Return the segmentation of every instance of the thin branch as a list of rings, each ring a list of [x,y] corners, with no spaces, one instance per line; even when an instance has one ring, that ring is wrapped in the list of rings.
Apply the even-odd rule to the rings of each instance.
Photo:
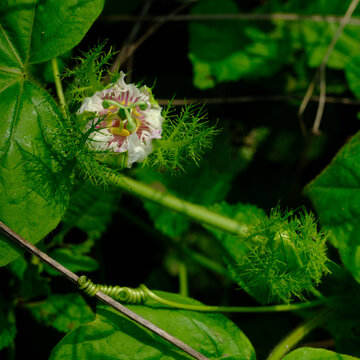
[[[165,20],[170,22],[197,21],[209,21],[232,20],[268,21],[307,21],[316,22],[339,23],[343,20],[343,15],[317,15],[319,14],[308,15],[285,13],[256,14],[248,13],[237,13],[235,14],[184,14],[173,16],[169,18],[166,16],[157,16],[155,15],[149,16],[113,15],[103,16],[99,18],[100,21],[113,22],[153,22],[155,21],[160,22]],[[360,17],[356,17],[349,20],[348,24],[353,25],[360,25]]]
[[[129,58],[128,53],[132,43],[134,42],[140,29],[142,21],[137,21],[131,30],[129,35],[121,48],[121,50],[116,57],[110,69],[111,72],[116,72],[124,62],[124,58],[125,59]],[[142,7],[140,16],[143,16],[148,13],[149,10],[151,6],[152,0],[148,0]]]
[[[315,85],[318,79],[319,80],[320,86],[320,94],[319,103],[315,119],[312,130],[312,134],[319,135],[320,133],[319,129],[325,105],[326,97],[326,66],[332,52],[339,38],[345,27],[349,22],[353,13],[358,5],[360,0],[352,0],[345,14],[341,20],[340,24],[333,37],[319,67],[316,72],[312,82],[309,86],[306,95],[303,100],[299,109],[298,115],[301,124],[303,124],[302,117],[303,113],[306,108],[310,98],[315,88]]]
[[[136,41],[132,45],[127,46],[126,51],[120,53],[118,57],[115,61],[113,67],[111,68],[113,71],[121,66],[121,64],[127,60],[137,49],[142,44],[166,22],[171,20],[174,16],[186,8],[189,4],[186,3],[182,4],[170,14],[160,19],[152,26]]]
[[[127,308],[102,292],[98,291],[94,296],[108,305],[112,307],[127,317],[158,335],[164,339],[198,360],[209,360],[209,359],[180,340],[176,338],[142,317]],[[0,231],[7,237],[15,243],[40,259],[74,283],[78,283],[79,276],[72,272],[52,258],[24,239],[0,221]]]
[[[201,98],[177,99],[157,99],[159,104],[165,106],[171,103],[172,105],[177,106],[183,106],[187,104],[199,103],[204,104],[223,104],[257,102],[289,101],[303,100],[304,96],[296,95],[272,95],[266,96],[249,96],[227,97]],[[327,96],[325,101],[328,103],[350,105],[360,105],[360,100],[351,98],[337,97],[333,97]],[[310,96],[309,101],[317,102],[321,101],[319,96]]]

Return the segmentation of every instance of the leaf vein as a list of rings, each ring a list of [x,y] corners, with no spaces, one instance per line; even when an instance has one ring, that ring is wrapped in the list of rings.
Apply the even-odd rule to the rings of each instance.
[[[4,35],[4,36],[10,47],[15,57],[21,68],[22,70],[24,67],[24,66],[22,62],[20,57],[13,46],[4,29],[0,23],[0,29]]]

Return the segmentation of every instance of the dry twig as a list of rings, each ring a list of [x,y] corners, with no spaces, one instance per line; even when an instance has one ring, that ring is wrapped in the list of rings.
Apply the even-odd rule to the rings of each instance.
[[[317,82],[319,81],[320,93],[319,102],[315,119],[312,129],[312,133],[315,135],[319,135],[320,131],[319,129],[325,105],[326,99],[326,66],[333,50],[339,38],[345,27],[349,22],[354,11],[358,5],[360,0],[352,0],[344,16],[341,20],[340,24],[333,37],[324,56],[320,65],[317,70],[313,79],[309,86],[305,96],[299,108],[298,115],[301,127],[303,131],[304,135],[306,135],[306,132],[302,117],[305,110],[314,91]]]
[[[196,359],[201,360],[209,360],[209,359],[180,340],[176,338],[142,317],[130,310],[126,307],[100,291],[95,294],[95,297],[118,311],[127,317],[158,335]],[[72,272],[68,269],[30,243],[0,221],[0,230],[4,235],[15,243],[29,252],[73,282],[77,284],[79,276]]]

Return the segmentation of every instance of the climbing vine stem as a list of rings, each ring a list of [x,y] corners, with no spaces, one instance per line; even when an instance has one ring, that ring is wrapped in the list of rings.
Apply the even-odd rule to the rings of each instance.
[[[126,176],[120,175],[110,175],[109,182],[129,193],[145,200],[151,201],[159,205],[191,218],[191,219],[205,225],[211,226],[235,235],[246,236],[247,227],[235,220],[212,211],[203,206],[198,205],[181,199],[168,193],[161,191],[141,182]]]
[[[53,58],[51,61],[52,68],[55,84],[56,91],[59,99],[60,107],[61,110],[65,117],[67,116],[66,112],[67,106],[65,98],[61,81],[60,76],[60,72],[59,70],[57,58]]]
[[[144,318],[140,316],[115,300],[110,296],[102,292],[97,290],[92,295],[142,326],[148,329],[193,357],[198,360],[209,360],[208,358],[178,339]],[[58,262],[43,252],[35,246],[23,238],[6,225],[0,221],[0,232],[4,234],[8,239],[35,256],[74,283],[79,283],[83,277],[80,277]]]
[[[211,312],[221,312],[232,313],[236,312],[251,313],[280,312],[302,310],[326,304],[326,299],[317,300],[294,304],[285,304],[265,306],[253,306],[249,307],[243,306],[212,306],[200,304],[187,304],[171,301],[163,298],[152,291],[142,284],[137,288],[132,288],[117,286],[111,286],[100,284],[95,284],[85,276],[81,276],[78,280],[79,289],[83,291],[89,296],[93,296],[99,291],[104,293],[121,302],[133,304],[145,304],[149,300],[153,300],[158,303],[165,305],[171,308],[194,311]]]

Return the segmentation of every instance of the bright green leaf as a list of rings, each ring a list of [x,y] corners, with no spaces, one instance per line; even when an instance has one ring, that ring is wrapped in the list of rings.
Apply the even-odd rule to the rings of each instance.
[[[305,360],[303,359],[310,360],[356,360],[359,359],[352,356],[340,354],[335,352],[323,349],[313,348],[308,348],[304,347],[293,351],[284,357],[283,356],[283,360]]]
[[[12,0],[4,2],[1,6],[0,11],[3,12],[1,22],[3,39],[0,38],[0,43],[5,44],[4,50],[10,57],[6,64],[14,63],[21,66],[31,63],[37,63],[46,61],[58,56],[76,46],[82,39],[92,24],[100,14],[104,5],[104,0],[48,0],[44,1],[34,0]],[[12,52],[15,52],[17,58],[15,60]],[[0,56],[1,61],[4,56]]]
[[[51,295],[43,301],[28,305],[28,308],[36,320],[40,323],[47,326],[51,326],[62,332],[68,332],[85,323],[94,320],[94,314],[89,305],[88,305],[80,294],[75,293],[73,294],[65,294],[67,295],[55,294]]]
[[[59,165],[53,155],[46,139],[56,127],[56,121],[59,121],[59,114],[55,104],[46,92],[30,82],[18,79],[1,91],[0,106],[2,110],[2,120],[0,124],[0,159],[1,163],[0,174],[0,219],[8,226],[32,243],[36,243],[56,227],[66,207],[69,188],[69,177]],[[3,237],[0,243],[0,266],[5,265],[16,258],[20,250]]]
[[[103,6],[104,0],[90,0],[86,1],[74,0],[63,1],[51,0],[44,1],[32,0],[19,1],[12,0],[1,3],[0,10],[0,103],[2,111],[0,126],[0,191],[2,195],[0,201],[0,219],[11,228],[32,243],[36,243],[56,227],[66,208],[69,189],[69,174],[57,161],[49,146],[47,137],[55,134],[57,124],[60,120],[60,112],[51,97],[42,89],[30,81],[27,73],[29,63],[43,62],[69,50],[79,42],[99,14]],[[17,258],[19,250],[8,240],[2,236],[0,243],[0,267]]]
[[[78,360],[92,358],[130,359],[135,360],[158,359],[190,359],[190,357],[167,342],[129,320],[111,308],[100,305],[95,321],[81,326],[70,333],[55,347],[50,356],[50,360],[63,359],[74,359]],[[254,349],[246,337],[231,321],[221,314],[210,314],[180,310],[168,309],[150,300],[148,306],[138,305],[129,306],[129,308],[158,326],[186,343],[211,359],[255,359]],[[191,299],[168,293],[157,292],[158,295],[173,301],[187,303],[199,303]]]
[[[360,131],[342,148],[331,162],[305,189],[305,194],[310,197],[314,205],[323,229],[330,231],[329,238],[331,242],[339,251],[342,261],[355,278],[360,282],[360,226],[358,220],[360,216],[360,169],[358,165],[360,157]]]

